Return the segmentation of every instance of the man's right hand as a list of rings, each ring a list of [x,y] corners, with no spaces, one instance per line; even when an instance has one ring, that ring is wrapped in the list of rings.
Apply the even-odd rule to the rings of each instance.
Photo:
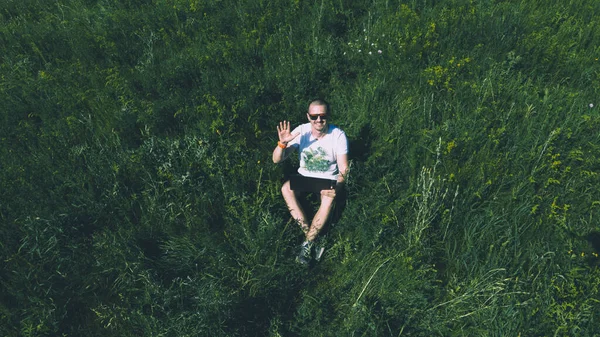
[[[280,122],[277,128],[279,138],[279,142],[280,142],[285,145],[286,145],[296,137],[300,134],[298,133],[292,134],[290,130],[290,122],[288,121],[282,121],[284,122]]]

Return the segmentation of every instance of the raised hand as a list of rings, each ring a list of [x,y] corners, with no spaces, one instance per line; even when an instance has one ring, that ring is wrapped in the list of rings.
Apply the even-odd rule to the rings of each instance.
[[[288,121],[282,121],[284,122],[280,122],[277,128],[279,139],[279,140],[282,144],[286,144],[286,145],[296,137],[297,137],[299,133],[292,134],[290,130],[290,122]]]

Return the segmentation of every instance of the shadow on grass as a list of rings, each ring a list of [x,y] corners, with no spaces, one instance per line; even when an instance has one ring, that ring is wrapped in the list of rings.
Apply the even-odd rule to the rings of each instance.
[[[590,260],[589,262],[591,266],[599,266],[600,264],[600,258],[597,257],[600,253],[600,232],[596,231],[592,231],[592,232],[588,234],[585,238],[591,246],[595,254],[595,256],[590,256]]]

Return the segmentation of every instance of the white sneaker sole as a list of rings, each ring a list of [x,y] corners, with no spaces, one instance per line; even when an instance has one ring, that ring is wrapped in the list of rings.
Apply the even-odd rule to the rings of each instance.
[[[320,261],[321,258],[324,252],[325,248],[326,247],[319,247],[315,253],[316,253],[315,256],[315,260]]]

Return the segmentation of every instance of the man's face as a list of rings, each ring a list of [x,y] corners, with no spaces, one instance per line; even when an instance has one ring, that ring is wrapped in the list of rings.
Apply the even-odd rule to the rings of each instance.
[[[327,123],[327,118],[326,107],[322,105],[311,105],[308,112],[307,117],[312,126],[313,130],[321,132],[326,129]]]

